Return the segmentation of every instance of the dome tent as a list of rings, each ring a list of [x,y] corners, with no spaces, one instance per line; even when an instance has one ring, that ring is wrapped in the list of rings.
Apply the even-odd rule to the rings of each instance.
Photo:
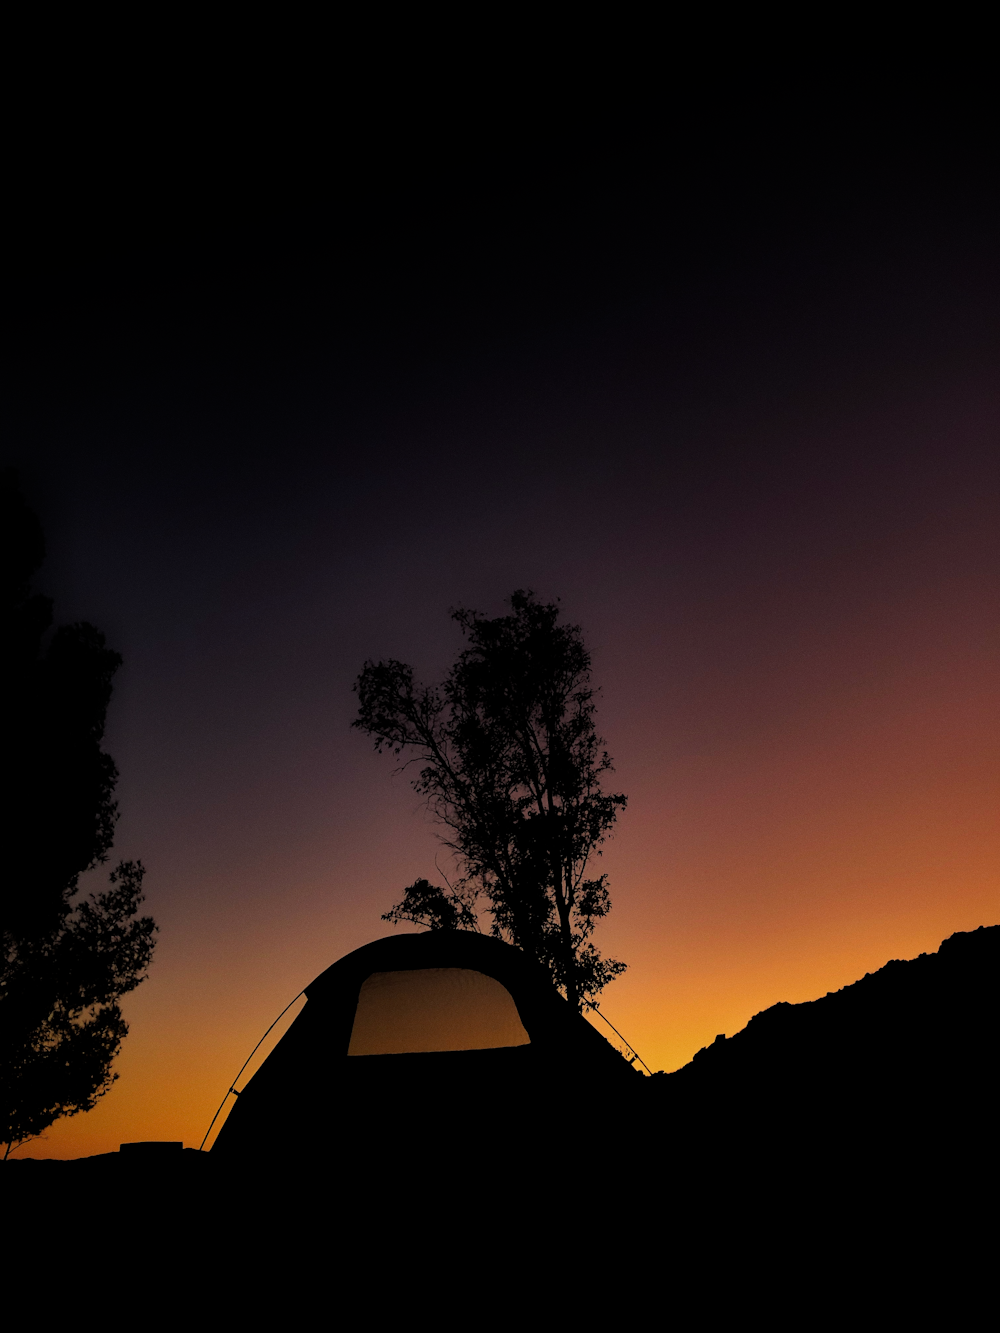
[[[332,965],[306,988],[307,1004],[237,1099],[211,1150],[216,1160],[256,1156],[307,1133],[313,1150],[414,1145],[433,1152],[472,1128],[493,1145],[536,1136],[539,1123],[574,1106],[610,1109],[643,1080],[616,1049],[559,995],[545,969],[512,946],[475,932],[433,932],[386,937],[361,947]]]

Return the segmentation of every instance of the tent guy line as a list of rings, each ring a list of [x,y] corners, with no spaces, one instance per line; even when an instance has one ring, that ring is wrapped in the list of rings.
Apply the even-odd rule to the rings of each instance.
[[[616,1034],[626,1047],[632,1054],[633,1060],[638,1060],[641,1065],[646,1069],[648,1074],[652,1076],[653,1072],[631,1044],[624,1037],[619,1031],[600,1011],[595,1004],[592,1008],[592,1012],[596,1013]],[[629,1063],[633,1063],[630,1059]]]
[[[305,987],[285,1007],[272,1023],[252,1050],[224,1096],[213,1118],[199,1147],[199,1151],[203,1150],[212,1129],[221,1112],[230,1093],[236,1096],[240,1095],[235,1086],[257,1051],[280,1020],[288,1011],[305,993]]]

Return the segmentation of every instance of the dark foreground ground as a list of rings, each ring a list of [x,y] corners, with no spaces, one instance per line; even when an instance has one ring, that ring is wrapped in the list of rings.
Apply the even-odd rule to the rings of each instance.
[[[925,1316],[971,1322],[996,1265],[997,1053],[1000,926],[951,937],[936,954],[896,963],[812,1005],[779,1005],[754,1018],[742,1033],[705,1049],[681,1072],[637,1081],[633,1092],[613,1100],[545,1100],[514,1137],[497,1124],[423,1122],[404,1104],[376,1125],[342,1121],[326,1156],[300,1157],[292,1140],[260,1145],[259,1153],[233,1164],[191,1150],[107,1155],[68,1162],[16,1160],[0,1166],[7,1270],[48,1273],[38,1291],[90,1305],[109,1291],[129,1292],[147,1311],[158,1303],[232,1317],[346,1316],[469,1319],[485,1322],[556,1317],[599,1325],[614,1320],[680,1319],[686,1327],[747,1320],[805,1327]]]

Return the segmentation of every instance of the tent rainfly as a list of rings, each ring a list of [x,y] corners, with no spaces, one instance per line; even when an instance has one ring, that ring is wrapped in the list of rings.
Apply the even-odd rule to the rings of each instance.
[[[236,1101],[211,1150],[216,1160],[258,1155],[304,1134],[331,1147],[399,1145],[409,1140],[433,1147],[435,1140],[473,1124],[494,1143],[531,1134],[540,1118],[578,1104],[615,1106],[642,1080],[633,1068],[555,989],[546,970],[513,946],[477,933],[437,931],[383,938],[353,951],[326,970],[306,988],[307,1004]]]

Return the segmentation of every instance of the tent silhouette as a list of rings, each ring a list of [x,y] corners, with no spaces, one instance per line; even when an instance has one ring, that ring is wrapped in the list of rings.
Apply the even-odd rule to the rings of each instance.
[[[618,1105],[643,1079],[608,1041],[561,997],[542,966],[505,942],[471,932],[432,932],[383,938],[355,950],[328,968],[306,988],[307,1004],[237,1099],[211,1150],[216,1160],[245,1158],[307,1136],[310,1154],[418,1146],[423,1153],[454,1151],[455,1139],[475,1125],[475,1137],[516,1150],[536,1136],[541,1120],[585,1107],[592,1112]]]

